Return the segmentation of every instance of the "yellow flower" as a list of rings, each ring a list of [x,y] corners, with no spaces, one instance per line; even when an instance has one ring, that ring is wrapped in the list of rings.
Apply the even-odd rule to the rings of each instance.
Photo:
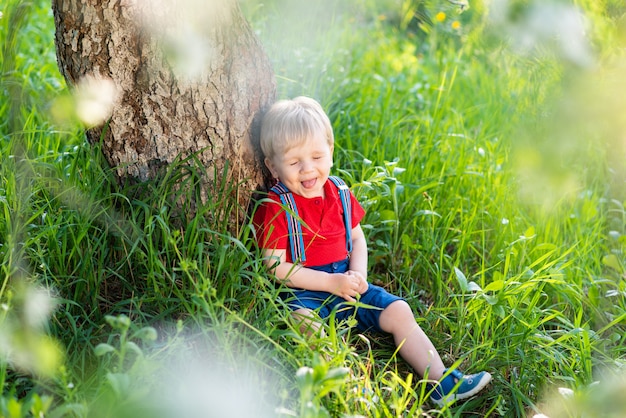
[[[443,22],[446,18],[446,14],[443,12],[438,12],[435,17],[436,21],[441,22]]]
[[[451,27],[453,30],[457,30],[460,29],[461,25],[459,21],[453,21],[451,25]]]

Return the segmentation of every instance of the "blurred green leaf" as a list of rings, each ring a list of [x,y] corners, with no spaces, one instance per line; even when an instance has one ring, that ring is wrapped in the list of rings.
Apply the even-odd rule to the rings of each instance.
[[[157,339],[158,335],[156,329],[152,327],[144,327],[133,333],[133,334],[131,338],[143,340],[141,341],[154,341]]]
[[[456,267],[454,267],[454,271],[458,282],[462,292],[464,293],[468,291],[468,284],[467,279],[465,275],[461,270]]]
[[[111,388],[118,398],[122,399],[128,396],[131,392],[130,393],[131,380],[129,375],[124,373],[110,373],[110,372],[106,374],[106,378]]]
[[[108,353],[116,351],[114,347],[106,343],[100,343],[95,347],[94,352],[96,356],[102,356]]]
[[[614,254],[610,254],[603,257],[602,262],[604,265],[609,267],[619,273],[624,273],[624,269],[618,257]]]

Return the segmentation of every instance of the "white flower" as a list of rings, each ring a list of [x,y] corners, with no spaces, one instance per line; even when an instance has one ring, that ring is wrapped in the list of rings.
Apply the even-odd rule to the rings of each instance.
[[[559,386],[558,391],[564,398],[571,398],[574,396],[574,392],[572,389],[561,387],[560,388]]]
[[[111,116],[113,109],[118,97],[117,87],[111,79],[92,76],[85,76],[77,85],[74,95],[76,102],[76,113],[79,119],[88,126],[92,127],[102,124]]]
[[[494,0],[491,5],[490,16],[492,22],[508,31],[514,47],[523,54],[532,54],[542,50],[549,49],[561,57],[580,66],[588,66],[593,64],[593,57],[586,31],[589,24],[584,15],[577,7],[554,1],[535,1],[530,3],[525,12],[521,17],[511,20],[514,2],[510,0]]]
[[[28,324],[33,327],[41,327],[47,322],[51,313],[54,308],[55,303],[54,299],[50,296],[49,292],[41,288],[33,288],[29,290],[25,299],[25,303],[24,310],[25,318]]]

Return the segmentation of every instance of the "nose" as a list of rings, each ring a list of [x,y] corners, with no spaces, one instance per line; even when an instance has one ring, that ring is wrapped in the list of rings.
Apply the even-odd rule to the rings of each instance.
[[[305,173],[313,170],[313,162],[311,161],[306,160],[302,162],[301,167],[301,172]]]

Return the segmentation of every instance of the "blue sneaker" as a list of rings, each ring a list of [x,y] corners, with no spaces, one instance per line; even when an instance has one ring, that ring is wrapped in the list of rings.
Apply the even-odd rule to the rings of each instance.
[[[470,375],[465,375],[457,370],[450,370],[446,369],[444,372],[444,378],[436,384],[429,384],[428,387],[431,391],[430,398],[433,402],[439,406],[448,405],[453,403],[458,400],[466,399],[475,395],[487,385],[491,380],[491,374],[485,371]]]

